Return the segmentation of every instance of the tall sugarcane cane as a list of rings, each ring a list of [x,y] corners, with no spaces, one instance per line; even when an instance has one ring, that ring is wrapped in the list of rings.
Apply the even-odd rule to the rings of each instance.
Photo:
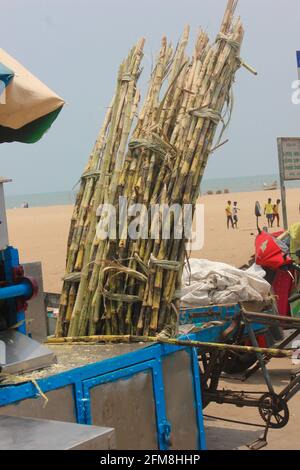
[[[111,123],[105,149],[101,163],[100,176],[96,187],[91,214],[91,218],[86,242],[83,266],[79,287],[73,311],[68,334],[73,335],[85,330],[88,323],[89,315],[91,308],[91,297],[89,287],[89,281],[93,284],[94,275],[99,269],[99,263],[101,259],[101,249],[103,244],[99,244],[95,238],[97,218],[96,214],[99,205],[107,200],[107,191],[109,191],[110,183],[109,171],[119,173],[122,166],[124,155],[124,135],[129,133],[134,114],[131,109],[132,106],[136,106],[135,94],[137,93],[136,84],[140,72],[139,68],[142,57],[142,53],[145,40],[141,40],[130,54],[126,62],[122,64],[119,71],[117,88],[114,109],[112,113]],[[121,129],[120,145],[117,149],[114,148],[117,138],[119,122],[123,113],[126,113],[126,127]],[[113,184],[115,185],[115,177],[112,177]],[[90,279],[90,269],[92,268],[91,282]],[[96,257],[91,259],[96,251]]]
[[[81,271],[85,265],[85,272],[89,269],[84,263],[89,257],[88,249],[94,236],[97,205],[104,198],[103,187],[113,163],[112,155],[118,150],[120,139],[119,135],[122,131],[122,125],[114,135],[114,141],[108,139],[112,134],[111,126],[113,117],[115,126],[119,126],[125,108],[127,91],[131,70],[130,66],[134,55],[139,54],[140,41],[130,52],[127,58],[121,65],[118,76],[116,93],[107,112],[92,154],[82,176],[80,189],[77,198],[73,214],[69,236],[67,256],[66,277],[63,287],[60,304],[60,312],[55,335],[60,336],[67,334],[75,305],[78,291],[78,277],[76,280],[76,284],[72,283],[72,276]],[[139,92],[135,87],[134,105],[136,108],[139,98]],[[107,150],[108,143],[112,141],[115,148]],[[135,115],[133,109],[132,120]]]

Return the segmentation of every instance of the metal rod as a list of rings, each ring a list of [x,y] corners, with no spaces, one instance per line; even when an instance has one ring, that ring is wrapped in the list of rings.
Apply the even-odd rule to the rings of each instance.
[[[0,300],[3,300],[13,298],[21,297],[30,298],[32,294],[32,287],[30,283],[25,281],[19,284],[17,284],[0,288]]]
[[[298,376],[290,382],[280,393],[279,396],[287,402],[291,400],[297,393],[300,389],[300,376]]]
[[[252,318],[250,319],[249,317],[248,321],[249,323],[254,324],[260,323],[261,324],[265,326],[275,326],[280,327],[284,329],[293,330],[297,330],[299,336],[300,328],[299,324],[291,323],[277,322],[273,320],[267,321],[269,320],[263,320]]]
[[[277,139],[278,149],[279,168],[280,172],[280,182],[281,190],[282,208],[283,218],[284,228],[286,230],[288,230],[288,226],[287,205],[286,194],[285,179],[284,162],[283,145],[282,140],[283,139],[279,138]]]
[[[299,331],[297,330],[295,331],[281,342],[278,346],[279,349],[283,349],[287,347],[289,343],[290,343],[299,336]]]
[[[205,414],[203,414],[203,417],[209,419],[225,422],[236,424],[239,424],[247,426],[252,427],[264,428],[265,430],[265,425],[251,423],[234,420],[218,417],[213,416]]]
[[[254,312],[250,312],[242,308],[241,309],[241,310],[247,318],[255,318],[263,320],[264,319],[269,320],[273,320],[282,323],[288,324],[299,325],[297,326],[300,330],[300,318],[293,318],[274,315],[268,314],[258,313]]]
[[[298,330],[295,330],[291,335],[286,338],[280,343],[277,345],[278,349],[283,349],[300,334]],[[259,361],[256,365],[245,373],[244,380],[246,380],[248,379],[254,374],[260,370],[260,366]],[[264,357],[264,363],[266,364],[268,363],[270,359],[265,356]]]
[[[270,375],[267,369],[264,357],[262,353],[256,353],[261,368],[267,385],[270,393],[274,393],[274,388],[271,381]],[[242,310],[241,314],[246,326],[247,326],[250,338],[252,343],[256,348],[259,346],[255,335],[251,325],[248,321],[243,311]]]

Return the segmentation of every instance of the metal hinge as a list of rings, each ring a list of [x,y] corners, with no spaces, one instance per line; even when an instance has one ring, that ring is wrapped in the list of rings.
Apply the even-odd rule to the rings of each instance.
[[[161,442],[162,442],[165,449],[170,449],[168,448],[172,447],[171,433],[171,424],[167,421],[166,421],[159,426]]]

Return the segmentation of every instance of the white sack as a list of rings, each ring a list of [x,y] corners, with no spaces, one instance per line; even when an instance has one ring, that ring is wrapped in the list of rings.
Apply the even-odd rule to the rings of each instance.
[[[253,301],[262,301],[267,300],[270,295],[271,285],[264,279],[265,273],[259,266],[254,265],[248,271],[243,271],[229,265],[223,263],[213,262],[206,260],[190,259],[189,264],[191,270],[190,274],[187,264],[184,270],[183,277],[183,284],[182,289],[178,293],[181,299],[182,304],[197,306],[222,305],[228,305],[240,302]]]

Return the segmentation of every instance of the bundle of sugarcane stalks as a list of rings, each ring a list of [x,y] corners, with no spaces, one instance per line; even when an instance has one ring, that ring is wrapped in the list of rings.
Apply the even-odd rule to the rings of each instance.
[[[231,90],[236,72],[244,64],[240,57],[240,49],[244,33],[240,19],[233,20],[237,1],[229,0],[217,39],[211,45],[205,32],[199,31],[191,60],[186,53],[190,28],[185,29],[175,51],[164,36],[151,76],[147,93],[142,109],[138,114],[140,96],[137,86],[143,54],[144,40],[140,40],[120,66],[115,94],[107,113],[93,151],[83,175],[72,219],[68,245],[66,272],[61,299],[56,336],[115,335],[135,335],[152,336],[167,328],[173,335],[175,331],[178,317],[178,300],[175,295],[180,286],[182,273],[186,257],[186,236],[177,237],[178,222],[173,215],[169,238],[163,236],[166,228],[160,207],[189,204],[193,214],[199,193],[201,180],[210,154],[220,145],[222,135],[231,116]],[[134,222],[138,236],[128,237],[128,226]],[[140,203],[138,216],[123,209]],[[104,224],[110,228],[108,237],[102,236]],[[114,216],[106,214],[109,206],[116,208]],[[221,126],[219,138],[214,137]]]

